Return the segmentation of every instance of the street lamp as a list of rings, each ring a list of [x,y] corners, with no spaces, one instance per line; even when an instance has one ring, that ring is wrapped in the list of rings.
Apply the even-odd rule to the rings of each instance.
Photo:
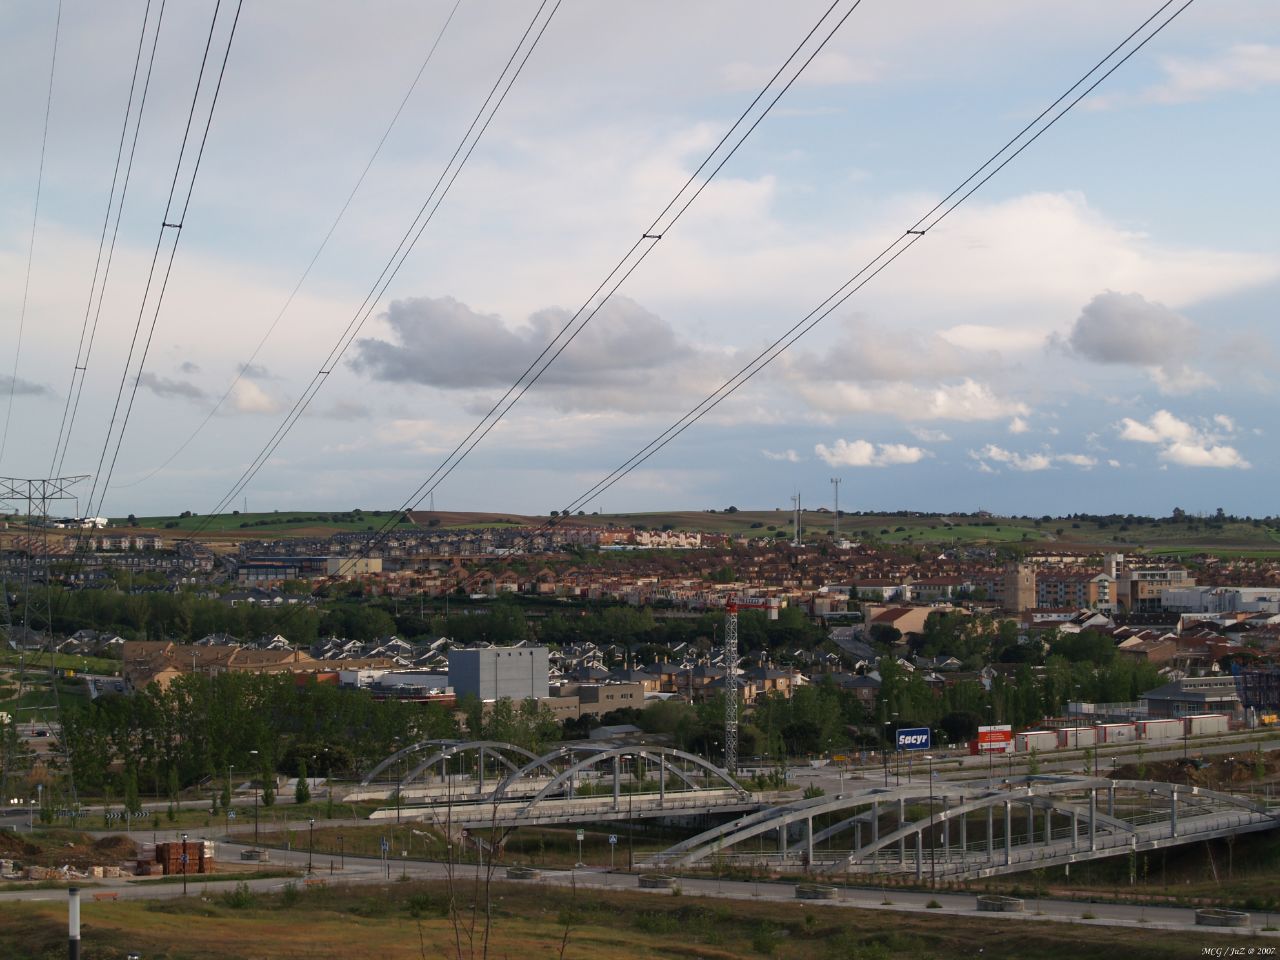
[[[183,896],[187,896],[187,866],[188,862],[187,847],[188,833],[181,834],[182,848],[181,859],[183,883]]]
[[[933,828],[934,824],[934,797],[933,770],[932,765],[933,757],[930,753],[925,758],[928,762],[929,786],[929,800],[930,864],[931,879],[930,884],[931,889],[936,887],[936,839]]]
[[[258,770],[259,780],[254,789],[254,846],[255,850],[259,848],[259,824],[258,801],[261,784],[260,780],[261,776],[261,770]],[[249,750],[250,756],[256,758],[259,754],[259,750]]]
[[[882,756],[884,771],[884,787],[888,788],[888,757],[889,729],[891,721],[887,720],[884,723],[885,730],[882,748]]]
[[[313,872],[313,861],[314,831],[315,819],[310,817],[309,824],[309,839],[308,862],[307,873],[310,874]]]

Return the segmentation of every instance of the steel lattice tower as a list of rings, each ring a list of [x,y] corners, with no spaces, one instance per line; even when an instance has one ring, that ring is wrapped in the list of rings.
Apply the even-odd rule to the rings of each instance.
[[[736,774],[738,747],[738,682],[737,675],[738,653],[738,609],[736,601],[730,600],[726,607],[726,616],[723,657],[726,677],[725,706],[724,763],[727,772],[732,776]]]

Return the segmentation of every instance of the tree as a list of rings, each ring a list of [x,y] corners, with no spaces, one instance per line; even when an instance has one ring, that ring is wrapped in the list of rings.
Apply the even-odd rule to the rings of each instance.
[[[295,790],[295,803],[300,805],[308,803],[311,798],[311,793],[308,778],[307,766],[305,760],[300,759],[298,763],[298,775],[297,784]]]

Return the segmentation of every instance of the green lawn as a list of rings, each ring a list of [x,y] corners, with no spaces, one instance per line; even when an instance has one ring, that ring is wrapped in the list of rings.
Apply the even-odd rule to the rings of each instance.
[[[27,652],[25,658],[17,651],[6,650],[0,652],[0,666],[18,666],[24,659],[28,672],[41,667],[45,672],[51,665],[58,669],[70,669],[80,673],[87,673],[114,675],[118,674],[120,667],[120,661],[106,658],[84,657],[76,655],[52,654],[41,652]]]

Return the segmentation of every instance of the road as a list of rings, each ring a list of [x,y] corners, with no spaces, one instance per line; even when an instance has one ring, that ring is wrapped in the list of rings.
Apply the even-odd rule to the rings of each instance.
[[[915,892],[858,887],[839,889],[837,899],[829,901],[805,900],[803,910],[851,908],[973,917],[995,922],[1019,923],[1033,920],[1107,926],[1142,925],[1144,929],[1167,931],[1195,931],[1228,937],[1254,936],[1278,939],[1280,933],[1260,929],[1272,923],[1271,915],[1252,915],[1250,928],[1210,928],[1195,926],[1194,910],[1172,907],[1152,907],[1046,899],[1027,900],[1025,914],[977,912],[975,894]],[[386,868],[379,859],[346,856],[343,870],[337,870],[337,861],[327,854],[314,857],[315,877],[342,884],[378,883],[405,874],[413,879],[446,880],[447,864],[436,862],[400,861],[393,857]],[[683,878],[678,882],[683,894],[720,899],[797,903],[794,883],[733,881],[710,878]],[[544,870],[540,879],[529,882],[550,886],[638,891],[636,875],[594,867],[572,870]],[[94,883],[90,890],[117,892],[122,899],[157,899],[183,896],[181,885],[108,880]],[[307,869],[307,851],[272,851],[269,868]],[[36,890],[0,893],[0,901],[65,901],[66,895],[59,891]],[[193,874],[188,883],[190,896],[214,896],[230,888],[226,883],[205,883],[202,877]],[[275,877],[248,881],[251,890],[274,892],[297,880]],[[238,865],[240,850],[250,849],[246,845],[222,842],[217,849],[222,858]],[[475,866],[456,866],[456,877],[472,877]],[[667,890],[641,892],[670,897]],[[941,908],[928,908],[931,900],[941,904]]]

